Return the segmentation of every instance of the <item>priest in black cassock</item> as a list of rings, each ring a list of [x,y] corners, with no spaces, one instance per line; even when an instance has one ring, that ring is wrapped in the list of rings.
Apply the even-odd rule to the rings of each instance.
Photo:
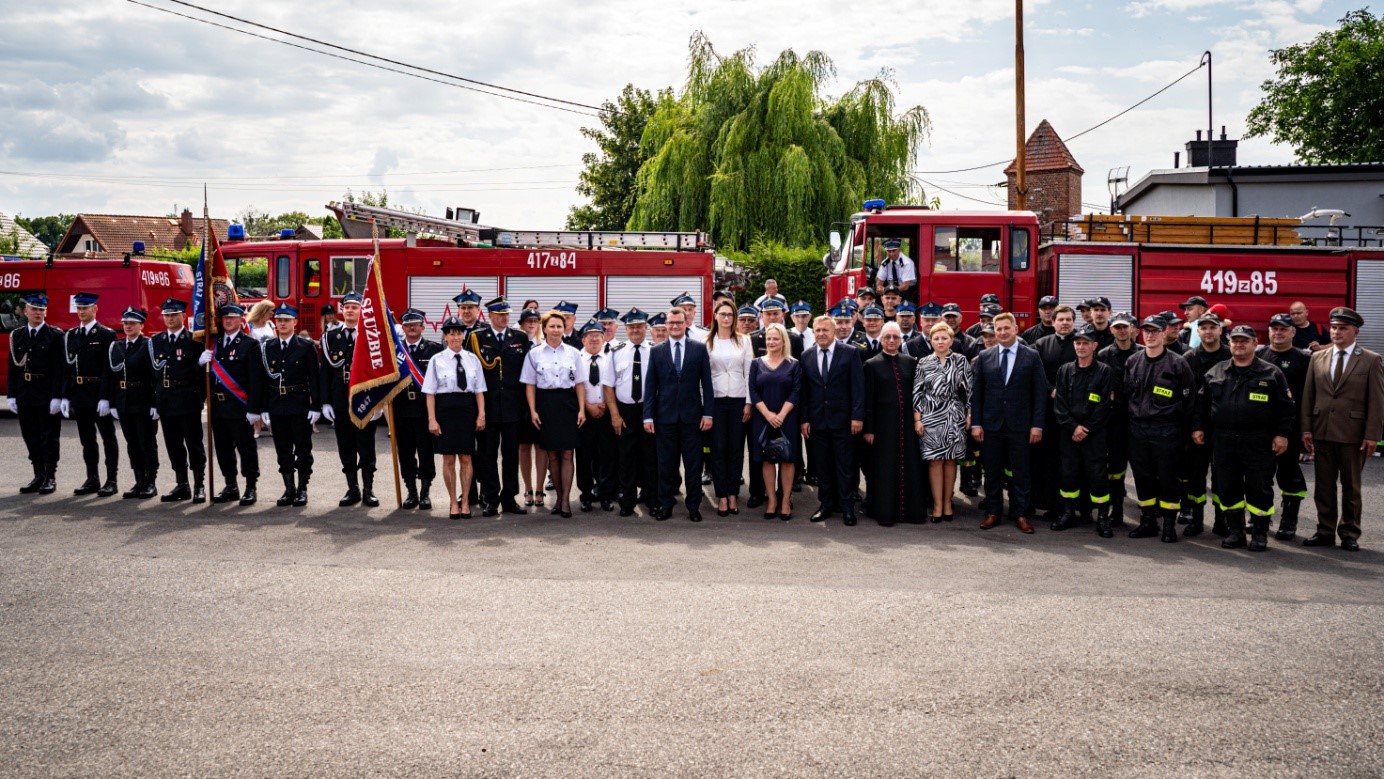
[[[923,523],[930,496],[917,437],[914,431],[912,397],[917,359],[902,351],[903,341],[898,324],[886,323],[880,334],[881,352],[865,362],[865,414],[863,431],[870,456],[861,465],[868,470],[870,515],[885,527],[899,521]]]

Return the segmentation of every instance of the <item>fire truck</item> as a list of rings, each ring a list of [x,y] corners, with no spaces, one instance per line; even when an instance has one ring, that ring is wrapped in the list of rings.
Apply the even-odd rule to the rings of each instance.
[[[440,341],[440,323],[454,312],[452,299],[466,288],[477,292],[484,301],[503,294],[516,309],[529,299],[536,300],[544,313],[563,300],[576,304],[579,322],[606,306],[623,312],[635,306],[651,313],[669,310],[671,300],[687,292],[699,301],[698,316],[705,323],[717,273],[729,271],[726,263],[716,257],[703,233],[513,231],[479,225],[476,212],[459,208],[442,218],[350,203],[331,203],[347,238],[327,240],[296,241],[293,230],[285,230],[280,241],[247,241],[242,227],[232,224],[223,252],[238,295],[247,304],[263,299],[293,304],[300,309],[300,329],[315,337],[321,334],[321,309],[330,304],[336,309],[343,294],[363,289],[372,252],[371,225],[383,236],[388,228],[406,233],[405,238],[380,238],[381,268],[388,304],[396,313],[410,307],[425,311],[428,336]]]
[[[99,293],[98,321],[120,332],[119,315],[131,305],[150,311],[144,333],[151,334],[164,330],[158,311],[168,296],[190,301],[194,284],[193,269],[184,264],[143,259],[144,246],[137,242],[123,260],[23,260],[0,263],[0,347],[8,354],[10,333],[26,324],[22,297],[42,291],[49,296],[48,323],[65,330],[78,324],[73,297],[77,292]],[[8,360],[5,360],[0,379],[8,387]]]
[[[960,304],[966,322],[974,321],[982,294],[997,293],[1005,309],[1015,314],[1021,330],[1037,322],[1036,301],[1047,294],[1072,304],[1096,295],[1109,297],[1114,311],[1127,311],[1141,318],[1179,305],[1194,294],[1229,307],[1233,321],[1254,325],[1263,339],[1268,318],[1286,311],[1294,301],[1303,301],[1321,322],[1332,306],[1349,305],[1367,321],[1360,343],[1376,350],[1384,348],[1384,227],[1304,227],[1296,220],[1091,216],[1054,225],[1042,234],[1034,212],[935,211],[921,206],[890,206],[876,199],[850,218],[843,235],[833,233],[826,288],[828,304],[854,294],[858,287],[871,282],[884,255],[883,241],[897,238],[918,269],[917,301]]]

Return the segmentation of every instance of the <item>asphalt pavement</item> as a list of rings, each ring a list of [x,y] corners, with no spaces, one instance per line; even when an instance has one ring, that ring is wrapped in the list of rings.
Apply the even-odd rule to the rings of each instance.
[[[1367,464],[1363,550],[1355,553],[1274,542],[1266,554],[1222,550],[1215,535],[1167,545],[1155,539],[1101,539],[1088,529],[1024,536],[1011,526],[981,532],[970,499],[960,499],[955,523],[893,526],[808,524],[812,491],[799,494],[794,522],[764,521],[757,510],[690,524],[681,510],[667,523],[603,512],[448,521],[445,502],[431,513],[336,507],[344,487],[329,429],[314,437],[317,468],[306,509],[275,508],[279,485],[269,471],[258,507],[246,508],[71,497],[82,476],[75,426],[66,423],[57,495],[18,496],[29,470],[14,418],[3,418],[0,491],[0,776],[956,777],[1376,777],[1384,774],[1384,536],[1376,507],[1384,497],[1384,461]],[[261,462],[272,470],[272,444],[260,439]],[[1302,525],[1310,534],[1316,516],[1308,501]],[[387,469],[378,490],[392,506]]]

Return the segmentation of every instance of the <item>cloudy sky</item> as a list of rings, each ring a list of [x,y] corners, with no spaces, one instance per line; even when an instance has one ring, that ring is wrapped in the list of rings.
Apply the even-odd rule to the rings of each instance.
[[[479,208],[484,222],[513,228],[556,229],[573,203],[581,154],[592,148],[579,131],[596,119],[386,72],[202,24],[125,0],[0,0],[0,66],[7,75],[0,87],[0,212],[35,216],[59,212],[162,214],[187,205],[200,212],[202,183],[208,183],[213,215],[230,216],[249,206],[273,213],[296,209],[316,214],[346,190],[389,190],[391,201],[437,214],[450,204]],[[851,4],[798,0],[664,2],[521,0],[499,3],[338,1],[322,4],[235,0],[201,0],[198,4],[291,32],[452,74],[585,104],[612,99],[627,82],[650,90],[683,83],[689,35],[703,30],[721,53],[752,46],[763,64],[785,49],[824,51],[837,65],[834,95],[888,67],[896,73],[900,107],[922,104],[933,116],[933,135],[918,155],[917,170],[946,208],[1003,207],[1002,168],[1013,155],[1013,2],[1009,0],[888,0]],[[1269,50],[1309,39],[1361,3],[1319,0],[1027,0],[1026,9],[1028,127],[1046,117],[1063,137],[1076,134],[1137,102],[1197,66],[1204,50],[1214,53],[1215,124],[1238,138],[1263,80],[1271,75]],[[1107,171],[1129,165],[1131,183],[1152,169],[1171,167],[1172,157],[1206,122],[1206,76],[1203,68],[1145,106],[1070,144],[1086,171],[1083,199],[1094,208],[1108,204]],[[1240,145],[1241,165],[1290,162],[1292,151],[1253,139]],[[138,0],[148,6],[213,18],[170,0]],[[981,170],[949,172],[1002,161]]]

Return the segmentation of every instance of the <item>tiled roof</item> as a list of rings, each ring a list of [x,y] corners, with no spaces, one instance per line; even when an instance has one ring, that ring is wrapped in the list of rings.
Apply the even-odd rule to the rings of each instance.
[[[57,248],[59,254],[107,258],[119,257],[130,250],[135,241],[143,241],[149,251],[158,248],[181,251],[191,244],[199,244],[203,228],[201,216],[189,218],[190,229],[185,232],[182,219],[177,217],[89,214],[79,214]],[[87,253],[77,242],[83,234],[91,234],[101,246],[101,252]],[[211,224],[220,240],[225,241],[229,220],[212,219]]]
[[[18,255],[35,259],[45,258],[48,254],[48,247],[7,215],[0,213],[0,235],[8,236],[13,231],[19,238],[19,246]]]
[[[1045,118],[1037,126],[1025,144],[1025,172],[1074,169],[1077,173],[1084,173],[1084,169],[1078,164],[1063,141]],[[1016,161],[1012,161],[1005,170],[1006,175],[1016,172]]]

